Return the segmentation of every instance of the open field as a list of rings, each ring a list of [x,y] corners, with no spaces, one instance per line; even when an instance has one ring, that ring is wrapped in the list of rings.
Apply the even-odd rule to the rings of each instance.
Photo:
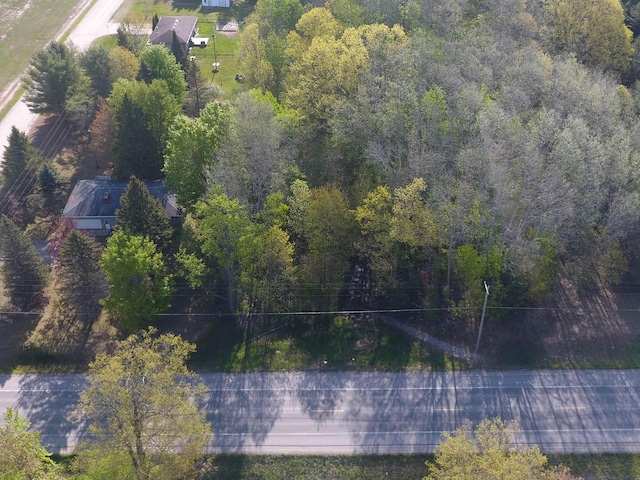
[[[47,1],[21,0],[3,0],[0,16],[0,40],[2,47],[0,51],[0,63],[3,67],[0,71],[0,91],[4,90],[10,83],[26,69],[32,56],[46,45],[62,28],[69,20],[78,6],[90,0],[65,0]]]

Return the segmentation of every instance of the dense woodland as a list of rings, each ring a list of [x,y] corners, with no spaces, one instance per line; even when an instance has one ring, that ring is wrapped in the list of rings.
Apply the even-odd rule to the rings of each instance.
[[[640,30],[640,4],[615,0],[332,0],[303,3],[298,0],[258,0],[239,33],[237,54],[245,82],[234,96],[210,87],[175,37],[171,49],[146,44],[127,23],[119,29],[117,48],[93,47],[83,54],[57,41],[35,56],[24,84],[32,111],[59,114],[74,130],[88,157],[113,177],[131,179],[119,209],[117,229],[103,246],[59,218],[70,187],[44,153],[31,145],[25,133],[14,128],[3,156],[0,231],[3,285],[11,306],[21,312],[48,307],[50,328],[40,335],[83,341],[104,310],[125,332],[145,328],[180,298],[180,308],[227,314],[248,331],[270,328],[273,316],[295,323],[297,314],[312,312],[325,319],[340,311],[418,311],[448,327],[448,333],[467,329],[479,315],[487,282],[494,316],[508,308],[537,306],[548,302],[560,278],[583,290],[638,277],[640,226],[640,48],[635,48],[634,34]],[[184,361],[195,347],[172,335],[155,338],[154,328],[117,343],[113,355],[100,354],[89,367],[91,386],[83,393],[79,409],[91,419],[96,442],[83,447],[71,466],[79,478],[112,478],[115,471],[128,478],[203,478],[200,456],[210,428],[193,407],[202,387],[174,381],[188,374]],[[516,468],[521,478],[571,478],[566,469],[548,469],[537,447],[518,452],[510,448],[511,428],[496,420],[446,436],[426,478],[461,478],[460,467],[475,478],[489,475],[485,464]],[[18,414],[8,409],[0,435],[4,446],[32,445],[33,472],[43,478],[59,478],[59,471]],[[175,230],[141,180],[163,178],[185,211],[185,225]],[[130,424],[172,429],[153,438],[173,439],[177,428],[190,455],[170,455],[180,447],[163,444],[161,456],[123,428]],[[122,405],[121,398],[142,398],[150,417],[122,420],[103,399]],[[46,237],[53,265],[46,267],[29,237]],[[135,378],[158,375],[157,390],[142,382],[121,381],[125,370]],[[1,467],[22,479],[28,467],[0,462]],[[462,464],[460,454],[468,452],[483,465]]]
[[[173,231],[140,182],[132,182],[114,236],[91,256],[96,267],[80,273],[68,243],[80,240],[57,220],[69,186],[16,129],[4,154],[3,251],[28,223],[48,221],[51,228],[50,245],[54,256],[53,281],[62,284],[70,274],[92,294],[80,296],[59,288],[55,305],[75,311],[102,306],[128,330],[145,326],[169,306],[177,288],[214,300],[206,308],[236,314],[244,327],[250,328],[266,314],[350,310],[423,309],[430,317],[464,329],[479,314],[488,282],[491,307],[536,306],[547,300],[560,276],[582,289],[637,276],[640,220],[640,122],[640,51],[634,48],[634,30],[640,26],[640,5],[616,0],[503,0],[401,1],[349,0],[303,3],[298,0],[259,0],[239,33],[237,55],[245,78],[240,93],[232,98],[209,86],[176,40],[170,49],[141,42],[126,25],[118,31],[118,48],[94,47],[82,54],[56,41],[35,57],[25,85],[32,111],[62,113],[87,143],[87,153],[117,178],[164,179],[187,214],[181,231]],[[25,262],[34,255],[6,256],[5,282],[9,289],[19,281],[37,289],[48,281],[41,267],[32,266],[34,280],[7,278],[12,262]],[[10,299],[21,308],[33,308],[28,303],[21,288]]]

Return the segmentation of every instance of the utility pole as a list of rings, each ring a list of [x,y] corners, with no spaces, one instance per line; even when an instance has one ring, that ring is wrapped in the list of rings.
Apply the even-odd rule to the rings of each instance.
[[[489,293],[489,287],[486,282],[485,280],[484,283],[484,287],[486,292],[482,312],[480,326],[476,345],[475,352],[477,353],[479,348],[484,321],[485,313],[487,305]]]

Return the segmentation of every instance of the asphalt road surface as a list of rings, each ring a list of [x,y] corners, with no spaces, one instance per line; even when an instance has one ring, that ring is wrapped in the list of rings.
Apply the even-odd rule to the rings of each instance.
[[[203,406],[214,431],[210,452],[349,454],[354,453],[422,453],[434,451],[443,431],[451,431],[468,419],[474,422],[493,417],[518,421],[522,430],[521,444],[538,444],[544,453],[593,452],[640,452],[640,370],[582,370],[578,371],[491,371],[445,372],[421,374],[386,373],[325,373],[223,374],[202,375],[210,391]],[[72,421],[78,396],[86,384],[81,375],[42,375],[8,376],[0,376],[0,411],[11,405],[31,420],[33,429],[40,431],[44,445],[54,453],[69,453],[85,433],[85,426]]]
[[[82,50],[88,48],[93,40],[102,36],[115,33],[119,24],[110,23],[111,19],[124,0],[97,0],[78,25],[73,30],[67,38]],[[38,120],[38,115],[30,112],[24,101],[20,99],[7,113],[0,123],[0,162],[11,131],[11,127],[15,125],[19,130],[29,133]],[[60,38],[64,32],[60,32],[56,38]]]

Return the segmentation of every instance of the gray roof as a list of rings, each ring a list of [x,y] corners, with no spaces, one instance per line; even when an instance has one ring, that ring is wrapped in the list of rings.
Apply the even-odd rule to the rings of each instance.
[[[116,217],[116,211],[120,206],[120,199],[128,184],[128,180],[112,180],[107,177],[93,180],[79,180],[74,187],[63,211],[63,217],[69,218],[92,217]],[[166,189],[162,180],[144,182],[151,195],[160,201],[169,217],[181,217],[182,213],[177,204],[175,195]]]
[[[171,45],[173,36],[172,32],[175,31],[179,40],[183,43],[188,45],[191,38],[196,28],[198,18],[194,16],[163,16],[159,21],[152,33],[150,37],[149,42],[153,44],[160,44]]]

